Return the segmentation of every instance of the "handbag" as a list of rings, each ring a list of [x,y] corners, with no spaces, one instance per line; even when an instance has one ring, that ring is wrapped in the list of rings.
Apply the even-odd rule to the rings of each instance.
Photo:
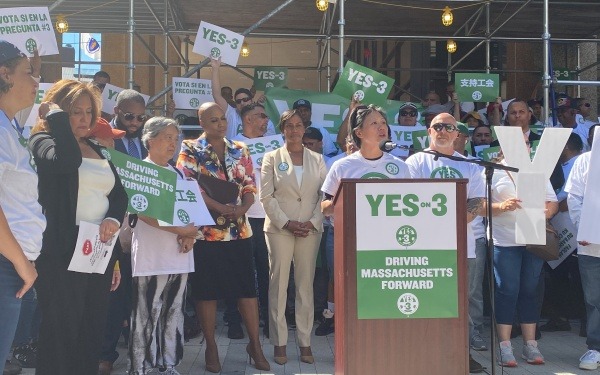
[[[239,187],[237,183],[227,181],[204,174],[200,174],[198,177],[198,182],[203,191],[212,199],[220,203],[225,204],[236,203],[239,193]],[[231,220],[224,217],[219,212],[208,209],[215,223],[215,227],[221,229],[228,228],[231,224]]]
[[[536,244],[527,244],[525,249],[539,258],[545,261],[550,261],[559,259],[559,240],[557,232],[549,220],[546,220],[546,245]],[[514,180],[509,171],[505,171],[513,183],[515,184]]]

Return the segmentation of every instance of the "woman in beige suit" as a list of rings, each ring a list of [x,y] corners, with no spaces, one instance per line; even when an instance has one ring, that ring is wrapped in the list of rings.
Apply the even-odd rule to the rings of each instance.
[[[285,316],[286,296],[291,263],[293,259],[296,291],[296,314],[297,338],[302,362],[310,363],[314,362],[310,346],[310,339],[314,316],[313,283],[317,255],[323,229],[322,224],[323,217],[320,206],[321,200],[320,190],[326,175],[326,169],[322,155],[304,148],[302,142],[304,128],[302,120],[295,110],[283,112],[280,120],[279,128],[285,139],[285,146],[264,155],[262,164],[260,198],[266,213],[264,229],[270,258],[269,306],[270,338],[274,348],[274,359],[277,364],[287,363],[286,348],[288,332]]]

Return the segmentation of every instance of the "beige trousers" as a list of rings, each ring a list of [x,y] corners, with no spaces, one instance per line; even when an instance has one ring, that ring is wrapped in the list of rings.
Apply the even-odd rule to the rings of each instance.
[[[291,262],[294,261],[294,278],[296,290],[295,310],[298,346],[303,347],[310,346],[310,340],[314,317],[313,283],[317,256],[322,233],[311,234],[305,238],[272,233],[265,233],[269,253],[270,265],[269,298],[269,333],[271,343],[276,346],[287,345],[288,331],[285,315],[287,292]]]

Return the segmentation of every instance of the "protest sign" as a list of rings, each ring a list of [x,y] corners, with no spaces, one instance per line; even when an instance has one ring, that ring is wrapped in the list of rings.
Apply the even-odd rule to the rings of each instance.
[[[196,226],[211,225],[215,224],[201,195],[197,180],[183,180],[179,179],[176,184],[175,201],[172,224],[158,220],[160,226],[185,226],[192,223]]]
[[[175,201],[176,173],[173,171],[149,162],[143,161],[112,149],[102,149],[103,155],[115,165],[117,172],[129,198],[128,212],[139,213],[171,224],[173,220],[173,213]]]
[[[59,53],[57,45],[51,18],[47,7],[21,7],[19,8],[4,8],[0,9],[0,38],[12,43],[28,56],[32,56],[35,49],[37,49],[40,56],[55,55]]]
[[[107,83],[102,93],[102,107],[101,111],[110,114],[114,113],[114,108],[116,105],[116,100],[119,93],[126,89]],[[144,99],[147,104],[150,97],[149,95],[140,94]]]
[[[547,263],[553,270],[564,261],[578,246],[576,238],[577,238],[577,228],[573,223],[567,210],[562,212],[558,212],[550,221],[552,225],[555,229],[558,235],[559,241],[559,256],[557,260],[549,261]]]
[[[490,148],[490,145],[480,145],[476,146],[473,146],[474,151],[475,153],[475,157],[482,159],[484,159],[484,158],[483,154],[486,149]]]
[[[216,59],[220,57],[222,62],[232,66],[236,66],[244,39],[244,36],[221,27],[202,21],[200,24],[196,37],[193,52],[207,57],[211,57]]]
[[[461,102],[494,102],[499,95],[499,74],[471,73],[455,73],[455,87],[458,98]]]
[[[25,123],[20,125],[26,128],[30,128],[34,126],[37,122],[39,118],[39,108],[42,101],[47,91],[55,84],[51,83],[40,83],[37,92],[35,100],[30,113]]]
[[[413,136],[414,132],[418,132],[424,130],[426,131],[424,126],[419,125],[413,126],[408,126],[390,125],[391,136],[390,139],[391,141],[399,146],[390,152],[395,156],[400,157],[407,157],[409,152],[409,148],[413,145]],[[422,134],[421,132],[416,134]]]
[[[421,150],[425,149],[429,147],[429,137],[427,129],[422,129],[424,130],[418,130],[413,132],[412,134],[413,146],[414,150]]]
[[[256,67],[254,71],[254,86],[256,90],[260,91],[264,91],[269,88],[278,87],[282,87],[287,84],[288,70],[287,68],[273,67]]]
[[[348,61],[345,66],[340,78],[332,92],[342,97],[350,99],[352,97],[366,104],[371,104],[384,105],[393,86],[394,79],[365,67],[352,62]]]
[[[279,134],[275,135],[250,139],[247,139],[243,141],[247,146],[250,152],[250,153],[254,167],[260,169],[262,165],[262,160],[265,153],[275,150],[283,146],[284,142],[283,137]]]
[[[211,84],[211,80],[203,79],[187,78],[173,77],[172,83],[173,89],[172,87],[173,98],[176,108],[181,109],[197,109],[202,103],[213,101]]]

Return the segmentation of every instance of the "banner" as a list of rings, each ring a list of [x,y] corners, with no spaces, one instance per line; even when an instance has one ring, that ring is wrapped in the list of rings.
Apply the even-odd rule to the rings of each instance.
[[[240,55],[240,51],[244,40],[244,36],[221,27],[202,21],[200,24],[196,37],[193,52],[207,57],[211,57],[216,59],[220,57],[222,62],[232,66],[236,66]]]
[[[103,149],[102,154],[115,165],[117,172],[126,191],[128,196],[128,212],[137,213],[163,221],[170,224],[173,222],[173,216],[175,200],[176,172],[154,164],[143,161],[112,149]]]
[[[284,143],[283,138],[280,134],[275,135],[245,140],[243,141],[247,146],[250,152],[250,153],[254,167],[260,169],[262,165],[263,156],[268,152],[275,150],[283,146]]]
[[[205,79],[185,78],[173,77],[172,84],[172,93],[176,108],[181,109],[192,109],[196,110],[200,105],[206,102],[211,102],[214,100],[212,95],[211,80]]]
[[[366,104],[371,104],[384,105],[392,88],[394,83],[394,79],[370,69],[352,62],[348,61],[345,66],[341,76],[332,92],[348,100],[352,97]]]
[[[196,226],[211,225],[215,224],[201,195],[198,182],[194,180],[185,180],[179,179],[176,181],[175,200],[172,224],[158,220],[160,226],[185,226],[192,223]]]
[[[285,86],[287,84],[288,70],[287,68],[273,67],[256,67],[254,71],[254,86],[256,90],[260,91],[264,91],[268,88],[281,87]]]
[[[356,183],[357,292],[357,305],[358,319],[452,318],[458,317],[457,233],[456,228],[456,184],[446,182],[420,183],[393,182],[380,184]],[[436,235],[430,235],[433,227]]]
[[[498,157],[500,153],[500,146],[497,146],[493,147],[488,147],[482,150],[481,151],[481,158],[485,161],[490,161]],[[478,158],[479,156],[479,151],[478,153]]]
[[[107,83],[102,93],[102,106],[101,111],[110,114],[114,113],[114,108],[116,105],[116,100],[119,93],[126,89]],[[148,95],[140,94],[144,98],[146,105],[151,97]]]
[[[47,7],[22,7],[18,8],[0,8],[0,38],[12,43],[24,53],[31,57],[36,48],[40,56],[53,55],[59,54],[58,48],[51,19]]]
[[[496,98],[500,96],[499,78],[499,74],[473,73],[455,73],[455,89],[460,102],[495,102]]]

